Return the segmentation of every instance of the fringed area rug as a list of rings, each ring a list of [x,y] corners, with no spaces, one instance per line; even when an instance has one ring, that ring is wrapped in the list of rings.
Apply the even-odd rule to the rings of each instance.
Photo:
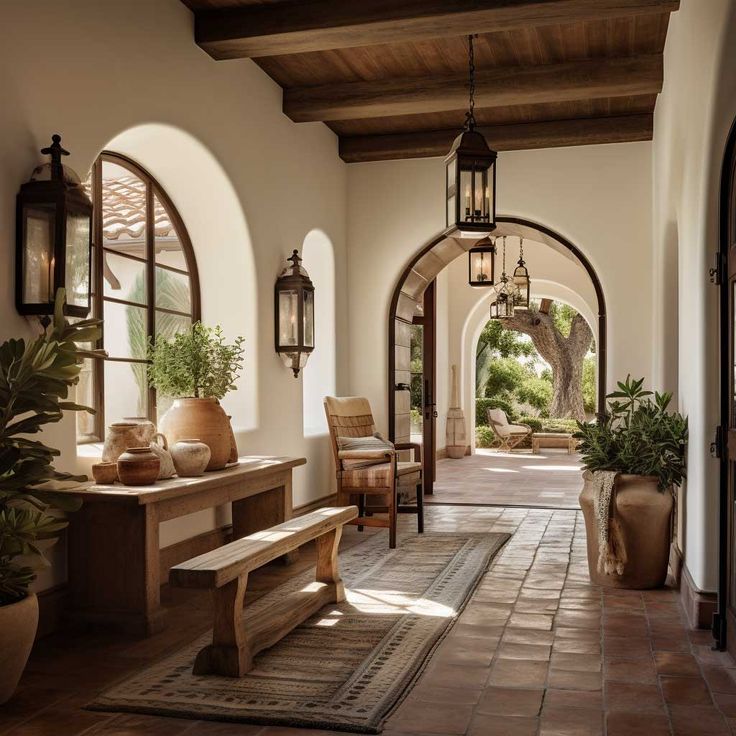
[[[208,633],[180,651],[104,692],[90,707],[96,710],[136,712],[168,716],[318,728],[378,734],[385,719],[406,695],[431,654],[457,617],[490,563],[510,535],[504,534],[427,533],[403,538],[398,549],[388,551],[386,535],[376,535],[341,555],[341,572],[348,593],[345,603],[327,606],[272,647],[256,657],[254,669],[241,679],[191,674],[195,654],[212,639]],[[303,588],[313,580],[313,569],[299,574],[252,604],[254,613],[285,593]]]

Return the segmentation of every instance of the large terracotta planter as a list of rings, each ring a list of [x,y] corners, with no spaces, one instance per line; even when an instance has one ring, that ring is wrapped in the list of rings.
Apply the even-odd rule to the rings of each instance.
[[[159,429],[165,436],[170,446],[183,439],[196,438],[210,447],[211,455],[206,470],[218,470],[226,467],[231,451],[231,427],[228,417],[215,398],[183,398],[175,400],[172,406],[159,421]]]
[[[30,594],[18,602],[0,607],[0,653],[2,653],[0,671],[0,705],[8,701],[15,691],[25,667],[33,645],[37,629],[39,612],[36,594]]]
[[[591,581],[604,587],[631,589],[647,589],[661,587],[666,581],[670,547],[670,523],[673,506],[673,497],[671,491],[659,492],[656,477],[621,474],[617,479],[615,495],[615,516],[626,553],[626,560],[623,575],[606,575],[597,571],[598,551],[598,525],[594,510],[594,498],[596,492],[590,472],[583,473],[584,485],[579,498],[586,526],[588,565]]]

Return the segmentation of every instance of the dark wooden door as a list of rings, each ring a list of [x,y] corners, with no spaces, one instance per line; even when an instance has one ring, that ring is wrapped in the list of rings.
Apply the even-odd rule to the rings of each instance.
[[[720,342],[721,346],[721,424],[715,447],[721,459],[721,517],[719,611],[714,632],[721,647],[725,647],[736,657],[736,397],[736,124],[729,138],[722,173],[720,209],[720,243],[719,260],[715,272],[721,286]]]
[[[436,421],[437,417],[436,402],[436,314],[435,281],[432,280],[424,294],[423,307],[423,408],[423,461],[424,485],[425,494],[432,494],[436,471]]]

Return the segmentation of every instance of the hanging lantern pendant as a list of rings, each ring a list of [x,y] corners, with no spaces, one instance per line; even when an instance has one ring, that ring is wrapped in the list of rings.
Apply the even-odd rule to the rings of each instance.
[[[471,287],[493,287],[495,279],[495,261],[496,249],[495,240],[487,237],[478,241],[468,252],[468,282]]]
[[[490,306],[490,319],[505,319],[513,316],[514,310],[514,298],[513,287],[509,287],[508,278],[505,271],[506,235],[502,239],[502,275],[498,285],[495,288],[495,299]]]
[[[520,237],[520,250],[519,259],[513,274],[514,304],[514,309],[525,310],[529,309],[530,303],[530,280],[529,273],[523,258],[523,237]]]
[[[446,170],[446,234],[458,237],[487,237],[495,228],[495,174],[496,152],[490,149],[483,135],[477,130],[474,115],[475,72],[473,40],[472,34],[468,39],[469,85],[469,104],[463,131],[455,140],[445,160]]]

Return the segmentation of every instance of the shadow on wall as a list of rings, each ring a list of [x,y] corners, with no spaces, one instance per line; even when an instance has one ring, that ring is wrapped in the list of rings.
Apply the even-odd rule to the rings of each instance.
[[[336,339],[335,316],[335,271],[333,246],[328,236],[320,230],[316,229],[309,232],[303,241],[302,252],[303,264],[315,287],[315,347],[303,372],[302,391],[303,419],[303,432],[305,437],[328,435],[328,430],[323,405],[324,396],[336,394]]]
[[[153,123],[133,127],[115,136],[105,148],[126,155],[151,172],[171,198],[183,219],[191,239],[196,258],[201,290],[203,322],[210,325],[221,324],[228,340],[240,334],[245,337],[245,357],[243,374],[237,383],[238,390],[229,394],[223,402],[237,432],[252,430],[258,428],[257,299],[256,273],[252,245],[246,219],[231,181],[220,164],[205,145],[188,133],[173,126]]]

